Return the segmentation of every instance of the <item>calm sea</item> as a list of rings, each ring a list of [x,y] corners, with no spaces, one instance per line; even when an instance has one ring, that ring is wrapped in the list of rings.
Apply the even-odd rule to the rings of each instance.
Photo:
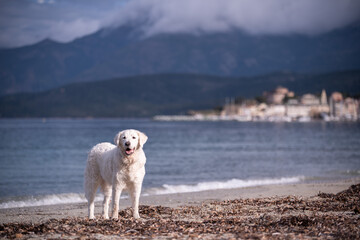
[[[34,119],[30,120],[18,119],[5,120],[1,119],[0,124],[0,208],[75,202],[85,202],[83,194],[83,176],[87,155],[92,146],[101,142],[112,142],[115,134],[121,130],[131,128],[137,129],[147,134],[149,139],[144,148],[147,157],[146,172],[143,187],[143,194],[159,194],[179,192],[199,191],[209,189],[243,187],[259,185],[310,181],[326,181],[360,176],[360,123],[311,122],[305,123],[232,122],[160,122],[147,119]]]

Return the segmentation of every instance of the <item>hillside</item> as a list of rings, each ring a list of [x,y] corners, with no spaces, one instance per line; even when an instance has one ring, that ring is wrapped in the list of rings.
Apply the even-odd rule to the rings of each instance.
[[[317,75],[308,75],[288,73],[281,73],[245,78],[223,77],[189,74],[165,74],[118,78],[101,81],[72,84],[50,90],[37,93],[25,93],[9,95],[0,97],[0,117],[134,117],[148,117],[159,114],[176,114],[185,113],[189,110],[207,109],[223,105],[226,97],[235,97],[240,96],[249,98],[261,95],[265,91],[269,91],[280,85],[287,87],[297,94],[309,93],[320,93],[322,89],[326,89],[328,93],[335,91],[345,92],[349,94],[360,94],[360,71],[348,71]]]
[[[304,35],[250,35],[235,29],[232,32],[194,35],[190,34],[161,34],[146,38],[142,37],[138,30],[131,26],[124,26],[113,30],[105,29],[93,34],[65,44],[47,40],[34,45],[20,48],[0,50],[0,95],[21,92],[36,92],[50,89],[67,84],[131,76],[168,73],[206,74],[220,76],[249,76],[262,75],[280,71],[300,72],[310,74],[348,70],[360,68],[360,22],[359,23],[321,35],[308,36]]]

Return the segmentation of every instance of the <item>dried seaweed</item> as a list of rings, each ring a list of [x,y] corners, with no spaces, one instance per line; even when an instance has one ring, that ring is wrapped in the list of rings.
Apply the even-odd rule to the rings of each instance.
[[[263,238],[276,239],[290,239],[294,238],[301,239],[309,238],[326,239],[360,239],[360,217],[359,213],[360,199],[360,184],[352,186],[346,190],[337,194],[331,194],[319,193],[317,197],[303,198],[291,196],[279,198],[239,199],[224,201],[215,201],[202,204],[198,206],[185,206],[177,208],[173,208],[158,206],[140,206],[141,220],[133,220],[130,208],[119,212],[120,220],[106,220],[102,219],[92,220],[85,218],[67,218],[59,220],[53,219],[41,224],[11,223],[0,225],[0,238],[23,238],[29,236],[50,236],[58,234],[62,238],[74,236],[82,239],[97,238],[98,234],[105,236],[115,236],[123,238],[200,238],[217,239],[221,237],[230,238],[244,238],[259,239]]]

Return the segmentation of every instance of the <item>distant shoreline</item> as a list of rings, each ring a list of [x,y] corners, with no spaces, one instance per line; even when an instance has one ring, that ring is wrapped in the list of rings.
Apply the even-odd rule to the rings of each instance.
[[[355,120],[344,120],[336,118],[316,119],[304,117],[296,119],[291,118],[287,117],[278,117],[256,118],[251,118],[239,116],[231,116],[209,115],[203,115],[199,114],[197,115],[157,115],[152,118],[155,121],[162,121],[166,122],[177,121],[185,121],[183,122],[190,121],[209,122],[213,121],[215,122],[219,121],[223,121],[252,122],[359,122],[359,119]]]

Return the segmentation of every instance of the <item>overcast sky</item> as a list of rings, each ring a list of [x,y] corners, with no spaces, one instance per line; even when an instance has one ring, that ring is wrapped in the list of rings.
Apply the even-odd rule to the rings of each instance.
[[[80,37],[93,33],[104,27],[116,27],[131,22],[139,25],[145,36],[149,36],[160,33],[186,33],[201,34],[211,32],[223,32],[235,29],[240,29],[252,34],[321,34],[344,26],[360,20],[360,0],[0,0],[0,47],[15,47],[32,44],[47,38],[62,42],[68,42]]]

